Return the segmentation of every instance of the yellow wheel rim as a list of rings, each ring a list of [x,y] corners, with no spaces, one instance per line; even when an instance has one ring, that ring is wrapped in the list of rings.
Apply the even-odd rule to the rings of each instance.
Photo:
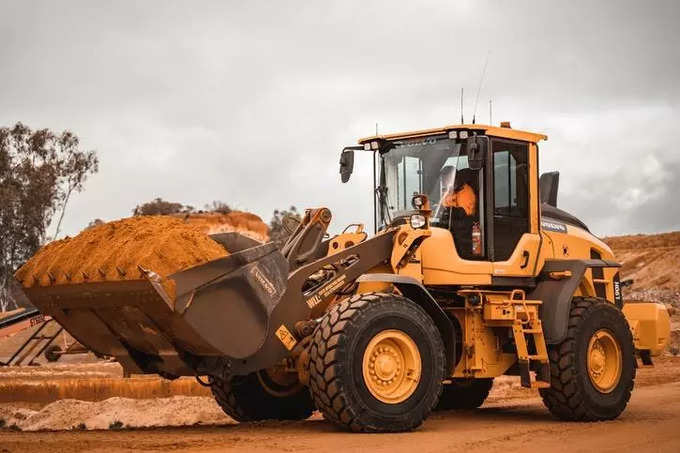
[[[594,333],[589,342],[587,356],[587,366],[590,379],[595,388],[602,393],[610,393],[616,387],[620,380],[622,369],[622,352],[619,344],[611,332],[605,329],[600,329]]]
[[[363,377],[367,387],[373,396],[384,403],[395,404],[402,402],[413,394],[420,380],[422,366],[420,354],[417,346],[411,337],[402,331],[391,329],[382,331],[372,338],[366,348],[363,358]]]

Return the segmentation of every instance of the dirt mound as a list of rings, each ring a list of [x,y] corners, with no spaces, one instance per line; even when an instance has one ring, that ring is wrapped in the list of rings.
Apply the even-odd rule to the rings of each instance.
[[[15,425],[23,431],[85,429],[108,429],[118,422],[117,427],[142,427],[175,426],[202,424],[222,424],[232,422],[219,407],[211,397],[197,397],[175,396],[170,398],[134,399],[115,397],[97,402],[90,402],[68,399],[58,400],[37,411],[23,407],[9,406],[0,407],[0,419],[4,420],[7,426]]]
[[[153,271],[162,276],[166,276],[176,271],[227,255],[223,247],[208,237],[200,226],[178,218],[162,216],[139,216],[111,222],[84,231],[75,237],[52,242],[40,249],[14,276],[26,287],[94,281],[136,279],[141,277],[140,266]]]
[[[621,271],[623,279],[633,278],[635,290],[680,290],[680,274],[676,270],[680,265],[680,231],[655,235],[635,235],[605,238],[604,240],[612,249],[617,260],[623,263]]]
[[[633,235],[605,238],[603,239],[612,249],[616,260],[622,263],[621,274],[622,280],[633,279],[633,286],[624,288],[624,300],[634,300],[653,301],[662,303],[666,306],[671,317],[671,340],[668,349],[676,355],[680,350],[680,274],[677,270],[680,266],[680,231],[660,234],[650,235]]]
[[[201,227],[206,234],[212,234],[228,232],[238,232],[261,242],[266,242],[268,239],[268,226],[263,222],[261,218],[254,214],[240,211],[233,211],[227,214],[215,213],[205,213],[182,215],[181,218],[191,224]]]
[[[602,239],[611,247],[617,250],[636,249],[638,250],[643,249],[663,247],[680,247],[680,232],[668,232],[670,233],[653,234],[649,235],[647,234],[627,235],[623,236],[609,237]]]
[[[25,308],[20,308],[18,309],[17,309],[5,312],[0,312],[0,320],[5,318],[19,314],[25,311]]]

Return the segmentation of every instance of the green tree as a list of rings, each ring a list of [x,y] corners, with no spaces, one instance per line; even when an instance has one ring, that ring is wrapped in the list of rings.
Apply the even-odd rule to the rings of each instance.
[[[64,131],[58,134],[47,129],[33,130],[21,123],[9,127],[0,127],[0,309],[6,309],[10,301],[10,280],[15,270],[36,252],[40,245],[49,239],[45,233],[55,214],[59,215],[54,236],[58,236],[69,199],[73,193],[82,191],[88,176],[98,171],[98,161],[95,151],[81,151],[78,137],[70,131]]]
[[[219,200],[215,200],[210,204],[205,204],[205,210],[209,212],[214,212],[222,214],[229,214],[232,210],[229,205]]]
[[[159,197],[151,201],[137,205],[133,211],[133,215],[137,216],[150,215],[167,215],[185,213],[190,213],[194,212],[194,207],[175,202],[168,202]]]
[[[284,223],[284,219],[288,217],[295,218],[298,222],[302,219],[300,214],[295,206],[290,206],[290,208],[286,210],[274,210],[272,218],[269,225],[269,235],[271,241],[278,241],[284,244],[292,232],[287,229]]]

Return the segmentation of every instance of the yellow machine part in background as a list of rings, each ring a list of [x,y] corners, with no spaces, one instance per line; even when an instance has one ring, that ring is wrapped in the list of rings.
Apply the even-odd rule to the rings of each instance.
[[[660,304],[651,302],[628,302],[623,307],[623,312],[630,326],[633,336],[635,348],[641,351],[648,351],[653,356],[661,354],[670,339],[670,318],[668,313],[666,307]]]

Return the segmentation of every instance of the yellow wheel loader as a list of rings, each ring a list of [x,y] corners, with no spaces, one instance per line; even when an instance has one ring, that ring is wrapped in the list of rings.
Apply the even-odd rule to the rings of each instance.
[[[329,421],[352,431],[375,432],[407,431],[418,427],[433,409],[477,408],[484,402],[497,375],[518,375],[522,386],[538,389],[549,411],[562,420],[612,420],[623,411],[631,395],[638,360],[647,364],[664,349],[669,336],[669,319],[664,307],[653,303],[623,303],[618,265],[608,246],[590,233],[584,222],[557,208],[558,173],[539,174],[538,144],[546,136],[512,129],[472,124],[365,138],[341,151],[340,176],[345,183],[352,173],[355,151],[373,153],[375,234],[369,238],[362,225],[349,226],[341,235],[327,237],[331,214],[327,208],[309,209],[282,248],[273,243],[261,244],[236,234],[212,235],[231,255],[172,274],[177,296],[170,297],[162,280],[152,272],[131,280],[38,285],[24,289],[28,297],[42,312],[55,318],[72,336],[95,352],[116,357],[129,373],[158,373],[165,377],[193,376],[210,386],[221,408],[236,420],[304,419],[317,407]]]

